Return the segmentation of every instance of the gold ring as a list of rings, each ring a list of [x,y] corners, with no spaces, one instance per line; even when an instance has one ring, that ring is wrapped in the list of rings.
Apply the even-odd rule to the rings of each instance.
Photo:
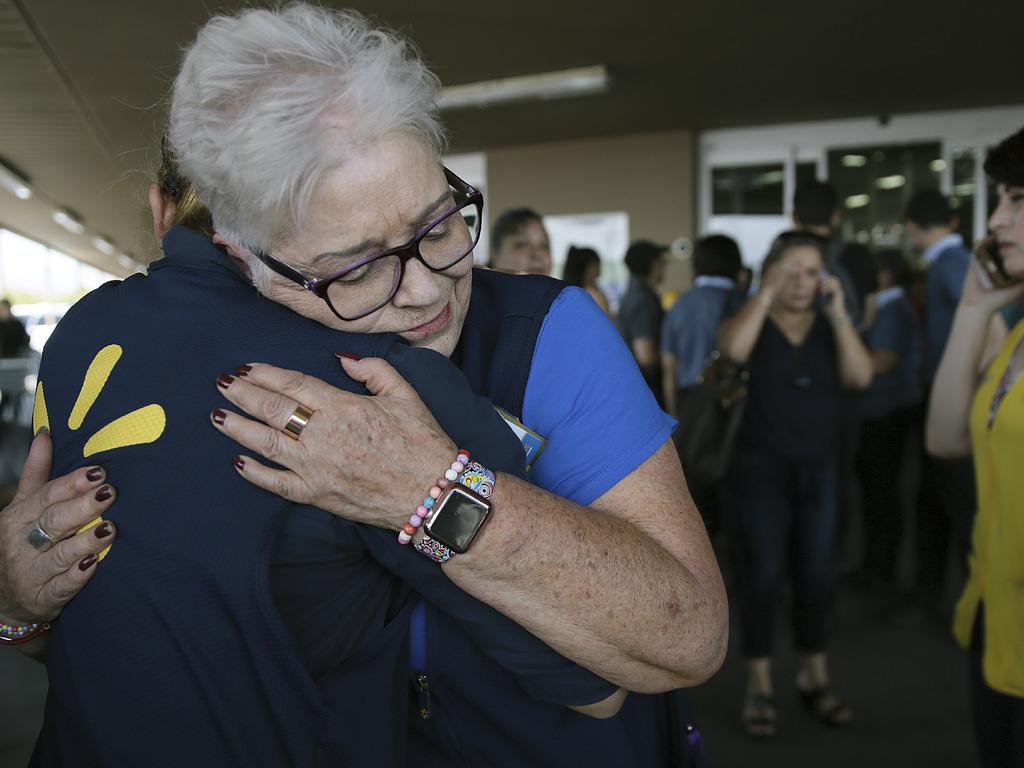
[[[282,431],[287,435],[293,439],[298,440],[303,429],[304,429],[313,413],[311,410],[299,404],[292,413]]]

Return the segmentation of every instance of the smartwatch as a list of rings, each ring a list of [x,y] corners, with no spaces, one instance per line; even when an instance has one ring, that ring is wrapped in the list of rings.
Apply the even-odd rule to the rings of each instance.
[[[456,484],[449,487],[438,500],[424,526],[428,535],[435,540],[446,546],[453,552],[459,554],[465,553],[491,513],[491,504],[477,493],[461,485]]]

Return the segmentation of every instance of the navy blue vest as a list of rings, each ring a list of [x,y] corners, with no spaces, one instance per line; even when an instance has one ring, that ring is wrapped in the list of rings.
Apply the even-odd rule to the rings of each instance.
[[[108,515],[119,523],[119,542],[52,631],[48,661],[51,687],[35,765],[215,765],[276,766],[421,764],[424,749],[442,755],[481,754],[475,765],[495,765],[495,747],[524,738],[521,754],[544,754],[536,765],[567,765],[559,746],[542,737],[553,727],[565,728],[561,742],[603,734],[604,754],[649,754],[649,707],[630,720],[633,696],[614,727],[568,712],[558,703],[535,703],[522,691],[556,702],[559,681],[568,678],[604,696],[608,685],[555,655],[526,670],[516,668],[517,653],[539,640],[453,587],[436,565],[396,543],[391,533],[352,524],[269,496],[237,477],[230,462],[238,447],[209,427],[208,411],[226,405],[213,384],[216,374],[255,360],[303,370],[348,390],[362,391],[337,368],[334,351],[386,357],[412,382],[447,432],[496,469],[522,475],[522,451],[486,400],[473,398],[463,378],[438,354],[410,349],[393,337],[340,334],[253,294],[223,256],[203,238],[178,227],[164,241],[168,257],[152,266],[150,275],[104,286],[74,307],[48,344],[40,374],[49,425],[57,447],[54,474],[101,462],[120,495]],[[295,638],[269,595],[267,563],[294,515],[329,527],[359,561],[358,577],[342,586],[357,596],[371,593],[393,606],[360,629],[367,640],[344,662],[315,678],[310,675]],[[551,280],[515,280],[479,270],[458,358],[474,388],[518,416],[539,326],[560,286]],[[438,634],[436,608],[428,611],[422,653],[437,684],[431,719],[405,718],[422,706],[409,687],[409,619],[416,600],[409,583],[461,621]],[[445,727],[466,715],[501,731],[491,747],[486,727],[466,745],[465,731]],[[406,727],[430,745],[414,742],[407,754]],[[511,752],[509,765],[527,764]],[[657,765],[643,760],[618,764]]]
[[[208,411],[226,405],[213,384],[216,374],[255,360],[304,370],[351,391],[362,391],[339,370],[334,351],[387,357],[418,389],[443,427],[463,445],[500,471],[523,474],[522,448],[485,399],[474,397],[464,377],[439,354],[405,347],[395,336],[342,335],[255,295],[210,241],[178,227],[165,240],[167,257],[153,265],[150,276],[108,284],[76,304],[50,340],[40,371],[39,415],[45,412],[56,446],[54,475],[91,463],[102,463],[120,496],[108,515],[119,524],[119,541],[88,587],[65,611],[51,635],[48,659],[51,687],[35,762],[44,765],[177,765],[186,760],[213,765],[361,765],[369,754],[377,766],[399,766],[405,762],[405,716],[408,711],[408,617],[414,601],[409,584],[443,599],[456,615],[471,611],[480,624],[502,622],[526,644],[540,642],[455,588],[434,563],[395,543],[392,533],[349,523],[261,492],[238,477],[230,464],[237,447],[210,428]],[[268,588],[268,564],[283,533],[312,520],[347,548],[356,576],[336,589],[356,600],[370,594],[393,611],[372,614],[358,630],[366,640],[345,662],[315,679],[308,673],[293,632],[284,623]]]
[[[548,701],[537,700],[508,669],[490,663],[470,636],[434,608],[428,607],[421,621],[413,621],[412,648],[416,678],[426,677],[429,687],[430,718],[413,718],[417,754],[409,766],[448,768],[455,766],[482,768],[553,768],[605,766],[620,768],[679,768],[701,763],[702,751],[689,702],[684,690],[658,696],[630,694],[617,717],[599,721]],[[502,409],[522,421],[524,395],[537,339],[546,314],[564,284],[546,277],[512,276],[480,269],[474,274],[473,297],[459,346],[452,359],[461,367],[477,392],[484,392]]]

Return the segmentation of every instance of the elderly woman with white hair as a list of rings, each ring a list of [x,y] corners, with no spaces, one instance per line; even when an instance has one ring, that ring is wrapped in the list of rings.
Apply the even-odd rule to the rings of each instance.
[[[473,271],[471,253],[479,234],[481,197],[440,163],[443,135],[434,104],[438,83],[403,41],[356,16],[298,4],[276,11],[252,10],[211,19],[188,50],[172,94],[169,134],[175,157],[212,215],[218,249],[196,234],[173,228],[150,275],[103,287],[69,313],[44,356],[35,415],[54,437],[56,471],[83,477],[28,485],[3,521],[0,617],[29,635],[54,618],[69,595],[99,571],[49,631],[51,692],[38,761],[69,764],[78,745],[94,764],[147,756],[150,765],[181,759],[184,743],[241,763],[258,743],[267,764],[312,762],[308,740],[358,740],[381,725],[376,691],[390,686],[407,641],[410,668],[434,673],[416,677],[420,723],[408,752],[420,761],[513,764],[557,765],[596,749],[618,765],[668,764],[669,754],[638,741],[679,738],[672,726],[651,726],[662,702],[633,695],[613,721],[590,720],[530,698],[474,645],[475,636],[430,600],[440,577],[508,617],[565,657],[624,690],[653,694],[701,682],[717,669],[725,651],[726,609],[721,578],[668,437],[674,423],[657,408],[614,328],[581,292],[546,279]],[[478,413],[479,405],[445,357],[461,368],[474,391],[493,400],[526,449],[530,480],[462,450],[446,427],[445,410]],[[320,517],[303,531],[292,518],[313,507],[367,542],[374,559],[428,600],[426,609],[388,582],[376,592],[352,590],[339,607],[336,594],[372,567],[337,572]],[[71,557],[98,546],[74,526],[100,512],[116,520],[120,541],[106,563]],[[117,503],[98,510],[90,481],[91,461],[117,482]],[[256,699],[277,728],[272,738],[233,727]],[[425,385],[412,388],[384,358],[431,370]],[[106,734],[91,695],[112,706],[128,704]],[[311,685],[292,642],[323,663]],[[195,424],[204,402],[221,395],[207,410],[217,435]],[[405,713],[393,710],[393,741],[406,739]],[[79,427],[107,411],[113,420],[90,435]],[[248,514],[272,498],[292,512]],[[404,757],[383,747],[370,761],[385,766]],[[336,351],[345,375],[323,368]],[[271,303],[241,289],[241,274]],[[47,551],[31,550],[45,538],[59,543]],[[232,458],[232,439],[245,448]]]

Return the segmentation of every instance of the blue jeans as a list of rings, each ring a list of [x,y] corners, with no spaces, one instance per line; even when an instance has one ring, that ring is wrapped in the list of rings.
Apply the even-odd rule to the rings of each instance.
[[[810,461],[795,461],[740,450],[734,458],[730,473],[729,536],[735,561],[741,622],[741,647],[747,659],[771,656],[775,631],[775,614],[784,577],[791,569],[793,588],[793,628],[796,649],[803,653],[824,652],[826,645],[826,623],[832,595],[832,573],[838,517],[836,460],[832,457]]]

